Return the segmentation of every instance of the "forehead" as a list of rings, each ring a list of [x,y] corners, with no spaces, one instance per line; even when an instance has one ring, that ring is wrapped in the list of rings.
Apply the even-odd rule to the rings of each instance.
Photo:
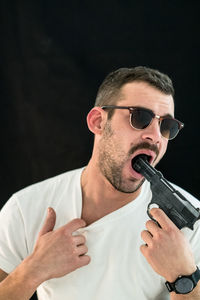
[[[134,82],[128,83],[124,85],[121,89],[119,101],[118,100],[117,105],[132,106],[139,106],[147,108],[151,110],[156,114],[162,116],[167,114],[174,115],[174,101],[172,96],[171,95],[167,95],[145,82],[138,82]]]

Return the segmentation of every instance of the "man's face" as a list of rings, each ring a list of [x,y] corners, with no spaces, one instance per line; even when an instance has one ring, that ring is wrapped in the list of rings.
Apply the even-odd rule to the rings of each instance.
[[[151,156],[151,164],[155,166],[165,153],[167,148],[168,140],[161,135],[160,131],[159,120],[154,118],[151,124],[146,129],[139,130],[132,128],[129,121],[130,115],[128,110],[124,109],[116,109],[111,119],[106,122],[102,136],[99,142],[99,154],[98,161],[100,169],[102,173],[112,185],[116,189],[125,193],[132,193],[138,190],[144,180],[142,176],[133,170],[132,165],[132,159],[137,155],[145,153]],[[133,82],[124,85],[121,90],[120,99],[117,103],[118,106],[133,106],[147,108],[153,111],[157,115],[162,116],[169,115],[174,116],[174,102],[172,96],[164,94],[155,88],[143,82]]]

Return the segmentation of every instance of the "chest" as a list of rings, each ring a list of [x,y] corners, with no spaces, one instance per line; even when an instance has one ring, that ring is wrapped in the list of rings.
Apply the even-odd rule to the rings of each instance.
[[[107,222],[97,223],[77,231],[86,237],[88,249],[88,254],[91,258],[90,264],[75,271],[59,279],[54,279],[44,283],[41,287],[41,294],[47,292],[52,295],[51,300],[64,299],[78,300],[79,299],[108,300],[112,299],[119,300],[123,299],[128,300],[137,299],[144,300],[148,300],[168,299],[168,294],[165,290],[164,284],[162,280],[150,267],[141,253],[139,248],[142,243],[140,232],[144,229],[144,225],[147,219],[146,210],[137,210],[138,214],[128,214],[122,217],[116,216],[112,221],[107,218]]]

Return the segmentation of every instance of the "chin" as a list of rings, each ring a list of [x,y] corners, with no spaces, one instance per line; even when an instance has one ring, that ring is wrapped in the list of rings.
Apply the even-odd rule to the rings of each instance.
[[[144,182],[145,180],[145,178],[143,178],[139,180],[133,179],[129,180],[132,182],[129,184],[123,184],[125,185],[121,184],[119,187],[115,187],[115,189],[123,193],[130,194],[137,192],[140,188]]]

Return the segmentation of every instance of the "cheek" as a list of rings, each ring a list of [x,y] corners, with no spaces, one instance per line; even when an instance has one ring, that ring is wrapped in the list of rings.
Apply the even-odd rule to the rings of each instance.
[[[158,163],[162,158],[166,152],[168,144],[168,141],[167,140],[163,140],[163,141],[160,146],[158,158],[157,157],[156,163]]]

